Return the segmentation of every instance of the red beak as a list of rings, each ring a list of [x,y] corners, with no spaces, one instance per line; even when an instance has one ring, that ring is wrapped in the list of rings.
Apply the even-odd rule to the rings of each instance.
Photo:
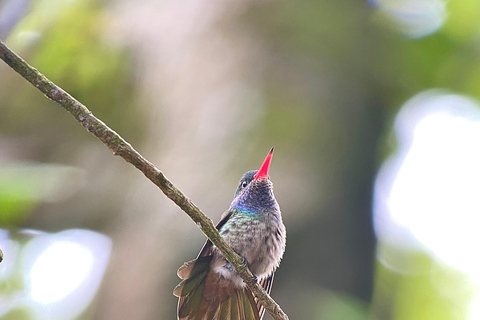
[[[271,161],[273,155],[274,147],[272,147],[264,161],[261,167],[258,172],[254,175],[254,179],[264,179],[268,178],[268,172]]]

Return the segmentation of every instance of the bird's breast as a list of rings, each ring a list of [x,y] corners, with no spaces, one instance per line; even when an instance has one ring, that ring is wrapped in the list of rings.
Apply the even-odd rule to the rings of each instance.
[[[285,229],[280,216],[274,213],[261,213],[256,215],[246,214],[239,214],[233,215],[225,225],[220,229],[220,233],[232,249],[242,257],[246,259],[249,268],[256,277],[260,280],[272,274],[278,266],[285,250]],[[223,266],[215,267],[216,271],[221,273],[225,276],[235,272],[227,262]],[[221,256],[218,250],[217,254]]]

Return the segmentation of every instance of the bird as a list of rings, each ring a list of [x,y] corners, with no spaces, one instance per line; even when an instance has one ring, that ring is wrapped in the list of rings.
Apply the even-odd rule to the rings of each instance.
[[[242,176],[229,209],[225,211],[216,227],[220,234],[233,251],[237,253],[256,278],[258,283],[270,294],[275,272],[279,265],[284,253],[286,244],[286,230],[282,220],[281,212],[273,191],[273,186],[268,174],[274,148],[272,147],[259,170],[248,171]],[[177,274],[182,281],[175,287],[173,294],[179,298],[178,302],[177,313],[178,320],[261,320],[265,312],[264,308],[236,272],[233,267],[210,240],[207,240],[196,259],[186,262],[178,269]]]

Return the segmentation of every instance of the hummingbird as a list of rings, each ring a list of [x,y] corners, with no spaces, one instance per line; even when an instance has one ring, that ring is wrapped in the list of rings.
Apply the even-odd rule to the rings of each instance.
[[[225,211],[216,227],[220,234],[229,246],[240,256],[266,292],[270,293],[275,272],[279,265],[285,249],[286,241],[286,230],[282,220],[280,209],[273,192],[273,186],[268,174],[273,152],[272,147],[259,170],[248,171],[242,176],[229,209]],[[186,262],[178,269],[177,274],[182,280],[172,293],[179,298],[177,311],[179,320],[262,320],[265,310],[235,271],[233,267],[210,240],[207,240],[196,259]]]

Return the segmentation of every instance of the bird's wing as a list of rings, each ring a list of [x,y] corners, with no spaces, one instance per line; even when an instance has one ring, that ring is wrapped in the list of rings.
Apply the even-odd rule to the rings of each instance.
[[[179,296],[178,309],[178,319],[183,320],[262,320],[264,309],[248,288],[237,288],[231,285],[230,281],[222,278],[218,273],[208,272],[210,264],[212,260],[212,251],[213,245],[208,239],[196,259],[185,263],[177,272],[182,281],[174,290],[174,295]],[[226,223],[233,213],[232,211],[226,211],[219,222],[216,227],[218,230]],[[260,284],[269,292],[270,292],[273,275],[268,278],[261,280]]]
[[[197,257],[198,258],[205,256],[211,255],[212,247],[212,243],[208,238],[202,249]],[[232,215],[233,211],[229,210],[226,210],[222,215],[221,219],[216,226],[217,231],[218,230],[227,222],[231,215]]]

